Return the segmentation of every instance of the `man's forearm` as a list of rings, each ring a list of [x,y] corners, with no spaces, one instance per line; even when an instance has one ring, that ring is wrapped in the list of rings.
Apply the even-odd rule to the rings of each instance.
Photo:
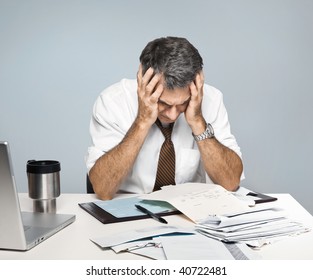
[[[101,199],[106,200],[111,199],[117,191],[122,181],[127,175],[131,169],[149,130],[149,127],[136,119],[135,121],[121,142],[111,150],[98,159],[95,164],[91,169],[89,173],[90,180],[93,186],[95,192]]]
[[[240,182],[240,178],[243,170],[243,165],[241,159],[234,151],[223,145],[215,138],[207,139],[198,142],[198,145],[206,172],[213,182],[222,186],[226,189],[230,191],[235,191],[238,187]]]

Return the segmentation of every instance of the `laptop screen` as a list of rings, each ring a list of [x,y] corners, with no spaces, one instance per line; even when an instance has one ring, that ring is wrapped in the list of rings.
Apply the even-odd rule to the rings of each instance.
[[[21,215],[19,202],[16,189],[9,147],[9,145],[7,142],[0,142],[0,214],[0,248],[23,248],[26,246],[26,242],[24,232]]]

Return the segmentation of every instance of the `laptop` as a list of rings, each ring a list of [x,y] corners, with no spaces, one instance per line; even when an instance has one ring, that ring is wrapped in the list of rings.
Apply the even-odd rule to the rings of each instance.
[[[75,215],[69,214],[33,213],[35,212],[21,212],[14,176],[10,150],[8,142],[0,142],[0,249],[15,250],[27,251],[37,245],[70,224],[75,221]]]

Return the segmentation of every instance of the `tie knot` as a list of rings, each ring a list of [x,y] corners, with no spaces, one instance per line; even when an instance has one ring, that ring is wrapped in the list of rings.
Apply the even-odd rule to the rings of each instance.
[[[158,118],[156,122],[156,123],[159,128],[163,134],[166,140],[171,140],[171,136],[173,128],[173,123],[170,123],[168,127],[163,127],[160,121],[159,120]]]

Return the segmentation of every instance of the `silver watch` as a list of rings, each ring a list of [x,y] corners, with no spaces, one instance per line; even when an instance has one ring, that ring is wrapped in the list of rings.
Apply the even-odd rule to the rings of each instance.
[[[206,129],[202,134],[196,135],[192,134],[196,142],[209,138],[213,138],[214,136],[214,131],[212,126],[210,125],[212,124],[207,123],[207,125]]]

